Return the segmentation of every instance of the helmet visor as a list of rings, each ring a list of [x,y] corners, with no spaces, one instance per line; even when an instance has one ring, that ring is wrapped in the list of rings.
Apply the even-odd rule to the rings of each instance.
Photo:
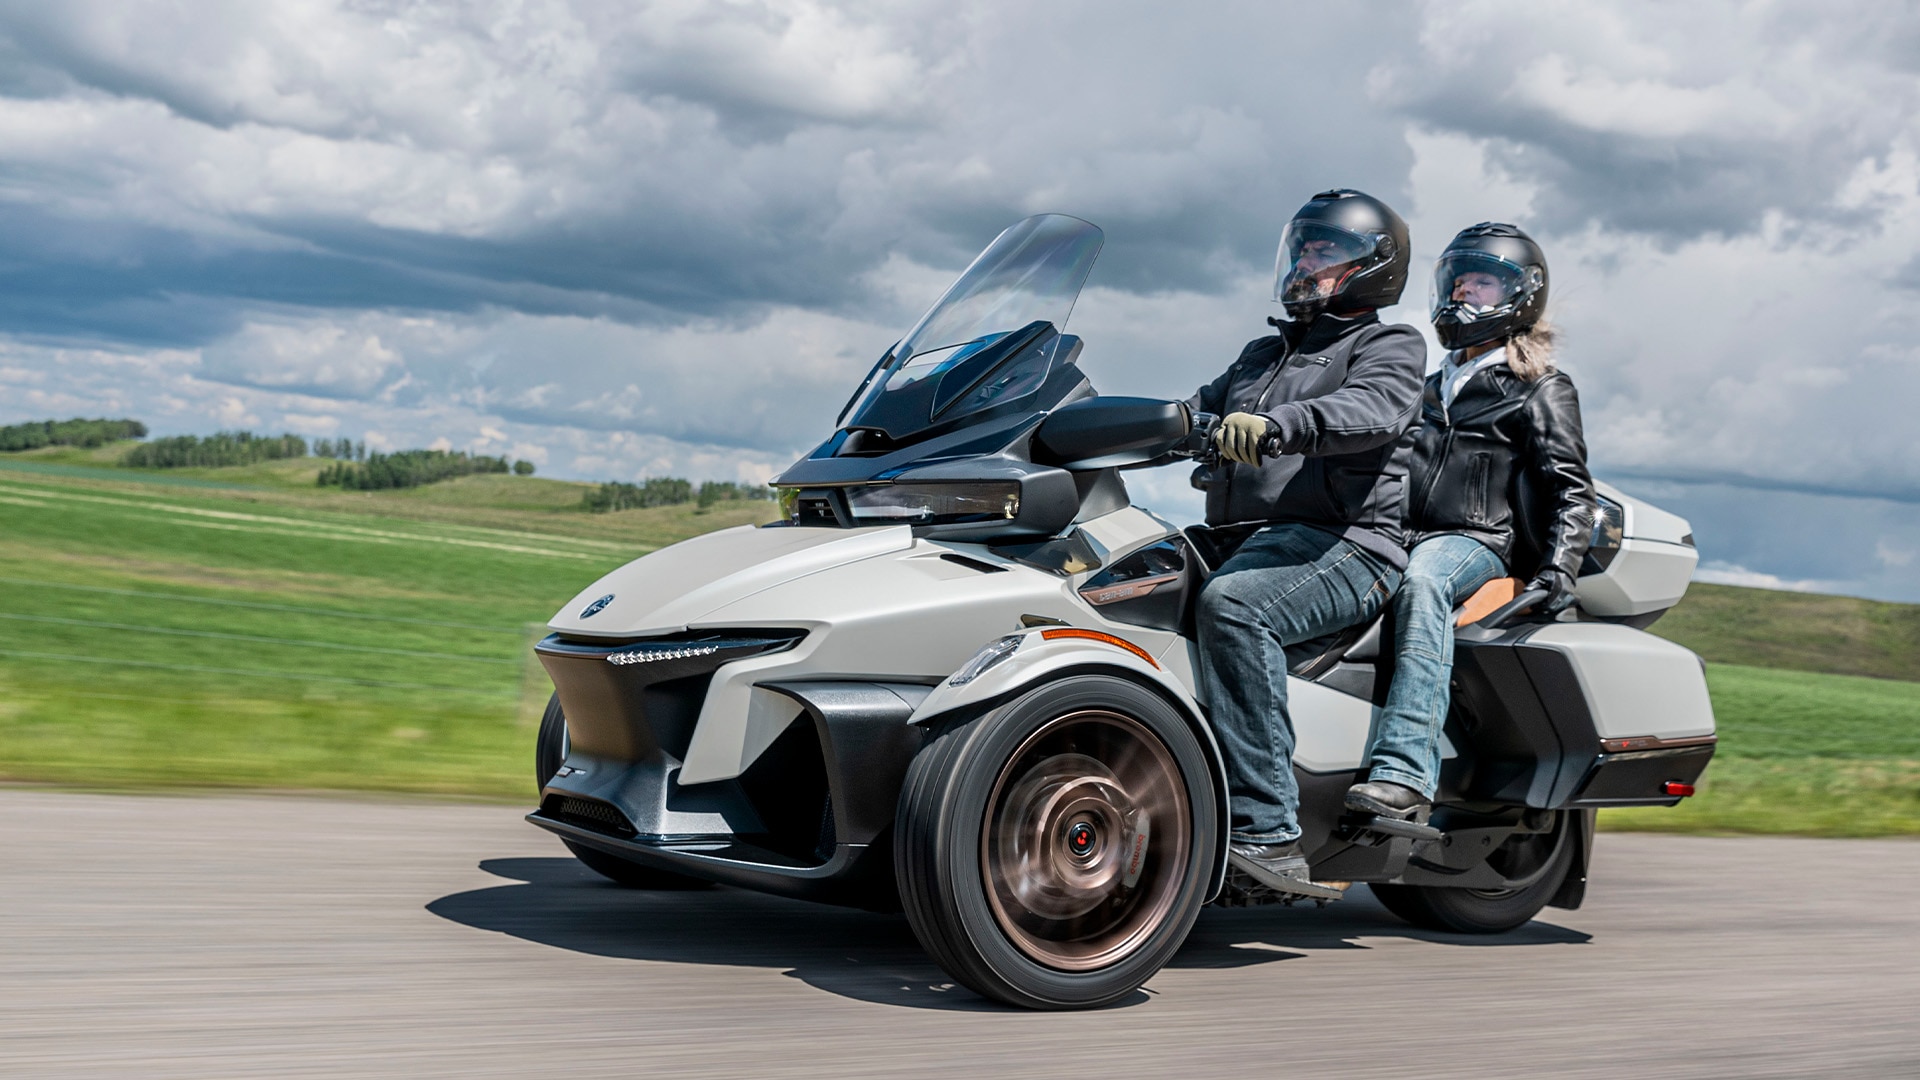
[[[1456,304],[1465,313],[1482,316],[1520,302],[1539,288],[1543,279],[1538,267],[1523,267],[1504,259],[1480,251],[1451,251],[1443,254],[1436,264],[1430,297],[1430,314],[1437,319],[1443,307]]]
[[[1353,232],[1320,222],[1295,220],[1289,223],[1283,232],[1276,260],[1274,300],[1288,304],[1309,304],[1328,299],[1338,294],[1349,278],[1372,262],[1378,249],[1377,237]]]

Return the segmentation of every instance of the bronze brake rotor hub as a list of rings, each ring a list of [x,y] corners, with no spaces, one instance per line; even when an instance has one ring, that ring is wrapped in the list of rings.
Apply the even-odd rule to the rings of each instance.
[[[1144,942],[1169,914],[1186,875],[1191,819],[1178,767],[1165,745],[1139,722],[1121,714],[1095,710],[1070,714],[1045,723],[1012,755],[993,788],[982,840],[983,865],[994,918],[1018,948],[1036,961],[1065,971],[1091,970],[1118,962]]]

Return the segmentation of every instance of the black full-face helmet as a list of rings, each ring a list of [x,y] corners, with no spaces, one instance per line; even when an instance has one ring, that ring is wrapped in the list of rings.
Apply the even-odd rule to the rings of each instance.
[[[1390,306],[1398,302],[1408,275],[1410,252],[1407,225],[1389,206],[1370,196],[1347,188],[1318,193],[1294,215],[1282,235],[1276,262],[1274,299],[1284,305],[1291,319],[1309,319],[1323,312],[1342,315]]]
[[[1539,323],[1548,299],[1548,271],[1543,251],[1525,232],[1513,225],[1488,222],[1468,227],[1453,239],[1436,263],[1430,301],[1431,317],[1439,342],[1450,351],[1507,338]]]

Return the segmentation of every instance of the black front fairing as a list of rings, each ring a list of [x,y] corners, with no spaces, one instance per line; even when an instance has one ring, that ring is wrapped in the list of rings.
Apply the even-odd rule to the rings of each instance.
[[[1050,325],[1038,325],[1008,336],[964,359],[945,372],[863,400],[840,429],[774,481],[779,486],[858,483],[893,479],[909,465],[999,454],[1025,445],[1035,427],[1053,408],[1095,393],[1076,363],[1082,345],[1079,338],[1056,333]]]
[[[1002,232],[870,372],[844,410],[834,434],[773,483],[780,486],[872,482],[910,462],[1000,453],[1019,441],[1051,409],[1094,393],[1076,364],[1081,342],[1061,331],[1103,241],[1098,227],[1065,215],[1037,215]]]
[[[1059,358],[1058,353],[1067,342],[1050,323],[1037,320],[1025,326],[939,351],[932,357],[918,357],[905,368],[893,372],[885,384],[856,403],[842,428],[871,433],[895,443],[921,438],[938,430],[1029,405]],[[903,378],[916,364],[927,372],[919,378]]]
[[[904,520],[926,535],[990,542],[1051,535],[1087,514],[1125,507],[1127,496],[1115,469],[1148,461],[1188,433],[1188,415],[1179,403],[1114,400],[1111,415],[1094,415],[1096,393],[1079,366],[1081,340],[1061,332],[1101,244],[1101,232],[1089,223],[1060,215],[1042,215],[1019,222],[999,236],[926,314],[871,370],[843,411],[833,434],[772,482],[783,491],[788,525],[848,526]],[[1044,423],[1067,407],[1070,437],[1051,441],[1041,436]]]

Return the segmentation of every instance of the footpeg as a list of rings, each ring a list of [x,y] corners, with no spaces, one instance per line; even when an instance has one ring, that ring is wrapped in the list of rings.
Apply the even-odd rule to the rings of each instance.
[[[1277,889],[1254,877],[1237,866],[1229,864],[1225,884],[1213,904],[1224,907],[1248,907],[1275,904],[1291,905],[1301,901],[1311,901],[1321,906],[1330,901],[1342,898],[1350,882],[1334,882],[1291,883],[1286,890]]]

